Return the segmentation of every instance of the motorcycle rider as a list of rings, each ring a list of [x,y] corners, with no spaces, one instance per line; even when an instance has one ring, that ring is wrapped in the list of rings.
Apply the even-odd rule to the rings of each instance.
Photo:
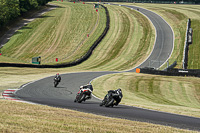
[[[93,90],[93,88],[91,84],[89,84],[82,86],[83,89],[87,89],[87,88],[91,90],[92,92]]]
[[[105,104],[106,98],[107,96],[112,94],[112,96],[116,96],[117,98],[115,103],[113,104],[117,106],[121,101],[122,97],[123,97],[122,92],[122,90],[120,88],[116,90],[109,90],[107,95],[104,97],[103,102],[99,105],[101,106]]]
[[[116,92],[112,95],[114,96],[114,95],[118,96],[118,99],[116,99],[116,103],[115,104],[116,106],[120,103],[123,96],[122,94],[122,90],[120,88],[116,90],[113,90]]]
[[[80,86],[80,90],[83,89],[90,89],[91,92],[89,96],[88,95],[88,99],[91,99],[91,95],[93,91],[93,88],[91,84],[86,84],[88,85]]]
[[[61,77],[58,72],[54,78],[55,83],[56,82],[60,82],[61,81]]]
[[[76,94],[79,95],[80,95],[81,89],[90,89],[91,92],[90,95],[86,95],[88,96],[87,99],[91,99],[91,95],[93,90],[93,88],[91,84],[87,84],[87,85],[80,86],[80,89],[78,93]],[[74,102],[77,102],[77,99],[75,99]]]

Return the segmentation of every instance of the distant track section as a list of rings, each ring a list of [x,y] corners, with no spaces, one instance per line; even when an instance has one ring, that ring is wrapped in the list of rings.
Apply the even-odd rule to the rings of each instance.
[[[138,67],[142,68],[147,67],[156,68],[160,68],[170,57],[173,51],[174,45],[174,34],[172,29],[168,23],[160,16],[153,12],[146,9],[140,8],[140,7],[124,5],[121,5],[138,11],[145,15],[151,21],[155,28],[156,32],[156,38],[155,42],[154,47],[151,54],[149,56],[143,63],[138,66]],[[135,69],[130,70],[133,71],[135,71]]]

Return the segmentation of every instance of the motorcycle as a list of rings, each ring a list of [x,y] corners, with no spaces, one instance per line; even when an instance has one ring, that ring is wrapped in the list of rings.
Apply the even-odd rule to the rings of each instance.
[[[91,96],[92,91],[88,88],[84,89],[80,89],[76,96],[76,97],[74,101],[75,102],[81,103],[81,102],[91,98],[90,96]]]
[[[116,106],[119,104],[116,104],[118,99],[122,99],[122,96],[114,94],[115,93],[108,93],[102,101],[102,103],[100,103],[100,107],[101,106],[105,105],[105,107],[113,107],[115,105]]]
[[[60,82],[58,78],[54,78],[54,88],[55,86],[56,88],[59,83]]]

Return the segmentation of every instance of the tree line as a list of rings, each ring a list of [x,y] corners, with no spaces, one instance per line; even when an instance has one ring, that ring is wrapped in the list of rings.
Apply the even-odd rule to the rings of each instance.
[[[39,8],[39,7],[44,5],[46,4],[50,1],[52,0],[0,0],[0,28],[4,26],[10,21],[21,15],[22,15],[30,10]]]

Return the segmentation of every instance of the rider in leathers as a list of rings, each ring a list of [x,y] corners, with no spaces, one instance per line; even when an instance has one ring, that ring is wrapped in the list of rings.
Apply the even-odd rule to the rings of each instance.
[[[117,106],[119,103],[120,103],[123,96],[122,94],[122,90],[120,88],[116,90],[109,90],[107,95],[106,96],[105,96],[103,101],[100,105],[101,106],[106,103],[103,102],[105,101],[107,96],[108,94],[109,96],[112,92],[112,96],[118,96],[117,100],[116,98],[116,103],[113,104]]]
[[[88,85],[81,86],[80,89],[87,89],[87,88],[91,90],[91,92],[89,96],[88,97],[89,100],[91,97],[91,93],[92,95],[93,88],[91,84],[86,84]]]
[[[54,78],[54,81],[60,82],[61,80],[61,76],[59,74],[58,72]]]
[[[77,95],[81,95],[80,94],[81,89],[90,89],[91,91],[90,95],[88,95],[87,99],[91,99],[91,95],[93,90],[93,88],[91,84],[86,84],[88,85],[80,86],[80,90],[77,94]],[[77,102],[77,99],[75,99],[74,102]]]

